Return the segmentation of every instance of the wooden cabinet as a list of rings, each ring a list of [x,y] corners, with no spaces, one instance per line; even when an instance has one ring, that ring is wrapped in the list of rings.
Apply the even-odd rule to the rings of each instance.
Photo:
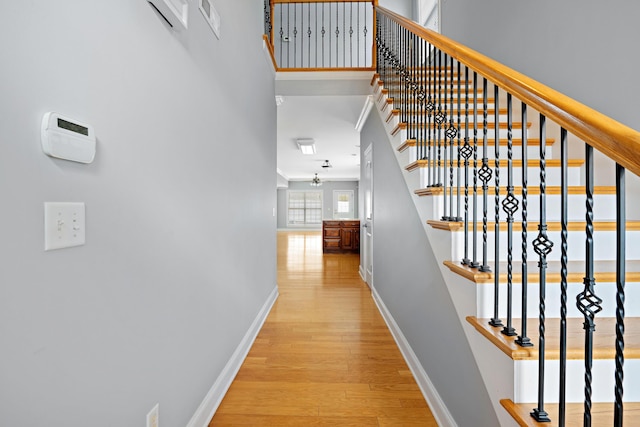
[[[323,252],[359,252],[360,228],[360,220],[327,220],[323,222]]]

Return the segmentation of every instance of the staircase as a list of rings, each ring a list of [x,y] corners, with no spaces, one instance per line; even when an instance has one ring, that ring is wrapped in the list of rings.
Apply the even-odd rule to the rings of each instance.
[[[481,88],[468,73],[445,63],[418,73],[418,86],[433,88],[433,113],[423,113],[429,100],[416,98],[419,91],[409,90],[402,75],[384,80],[379,73],[373,77],[371,97],[384,124],[432,246],[458,314],[502,426],[584,426],[610,426],[614,425],[616,343],[616,298],[620,298],[616,276],[616,186],[593,186],[593,232],[585,217],[589,181],[583,143],[576,138],[568,139],[558,127],[540,125],[545,119],[531,109],[523,117],[521,103],[509,100],[505,92],[485,83]],[[640,246],[632,244],[640,238],[640,220],[626,218],[626,289],[624,349],[624,426],[640,426],[640,328]],[[592,362],[585,363],[585,318],[575,301],[584,288],[587,268],[593,268],[596,297],[582,300],[584,305],[601,298],[595,321]],[[590,418],[584,423],[586,365],[591,365]],[[561,353],[561,314],[566,312],[566,356]],[[564,196],[568,202],[566,231],[563,231],[561,201]],[[553,243],[552,247],[537,241],[540,223],[546,225],[544,240]],[[472,149],[466,168],[463,156],[465,135]],[[561,159],[562,149],[574,156],[563,170]],[[530,414],[535,408],[541,419],[547,414],[550,422],[537,422]],[[598,174],[616,174],[613,161],[605,171],[599,166]],[[492,175],[482,182],[482,158]],[[444,136],[448,128],[458,128],[456,137]],[[435,116],[442,110],[446,119],[437,125]],[[562,194],[561,180],[568,182],[567,195]],[[557,410],[561,399],[566,411],[561,416]],[[592,233],[594,245],[587,247],[587,235]],[[587,262],[587,252],[593,252],[594,263]],[[562,236],[566,233],[566,251],[562,251]],[[544,344],[544,357],[540,360],[540,344]],[[546,166],[541,173],[541,152]],[[527,322],[523,326],[523,306]],[[566,392],[560,397],[561,386]]]

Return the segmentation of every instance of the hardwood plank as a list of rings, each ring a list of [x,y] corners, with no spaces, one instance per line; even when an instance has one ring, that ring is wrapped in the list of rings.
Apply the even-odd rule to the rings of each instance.
[[[278,232],[278,285],[280,294],[228,392],[211,421],[210,426],[414,426],[437,426],[435,420],[418,386],[372,298],[370,291],[358,274],[359,258],[357,254],[322,254],[321,232]]]

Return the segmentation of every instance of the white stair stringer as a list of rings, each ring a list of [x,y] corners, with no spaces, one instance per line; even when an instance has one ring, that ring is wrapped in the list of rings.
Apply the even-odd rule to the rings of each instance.
[[[515,394],[513,389],[514,379],[514,368],[513,361],[505,355],[499,356],[507,364],[497,363],[496,358],[496,348],[479,334],[465,319],[469,313],[475,313],[477,305],[475,284],[453,273],[444,265],[445,261],[453,259],[462,259],[463,248],[462,243],[462,233],[434,229],[427,224],[427,220],[438,219],[442,212],[441,208],[443,201],[443,196],[421,197],[417,196],[413,190],[419,188],[419,173],[406,171],[401,154],[396,149],[406,138],[405,132],[401,131],[391,136],[394,126],[385,121],[385,112],[381,109],[386,103],[383,96],[382,101],[377,103],[377,112],[386,129],[389,140],[413,201],[422,223],[429,242],[435,241],[439,242],[438,248],[432,247],[441,272],[447,284],[447,288],[477,364],[497,417],[502,427],[517,427],[517,423],[503,408],[500,403],[501,399],[508,398],[515,399]],[[512,369],[504,369],[510,365]]]

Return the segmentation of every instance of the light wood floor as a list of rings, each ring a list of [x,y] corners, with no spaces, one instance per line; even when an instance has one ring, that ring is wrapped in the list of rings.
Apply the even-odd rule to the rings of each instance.
[[[369,290],[358,274],[359,255],[355,254],[322,254],[320,232],[278,232],[278,283],[280,295],[231,387],[211,421],[210,426],[404,426],[436,427],[436,423],[414,379],[373,301]]]

